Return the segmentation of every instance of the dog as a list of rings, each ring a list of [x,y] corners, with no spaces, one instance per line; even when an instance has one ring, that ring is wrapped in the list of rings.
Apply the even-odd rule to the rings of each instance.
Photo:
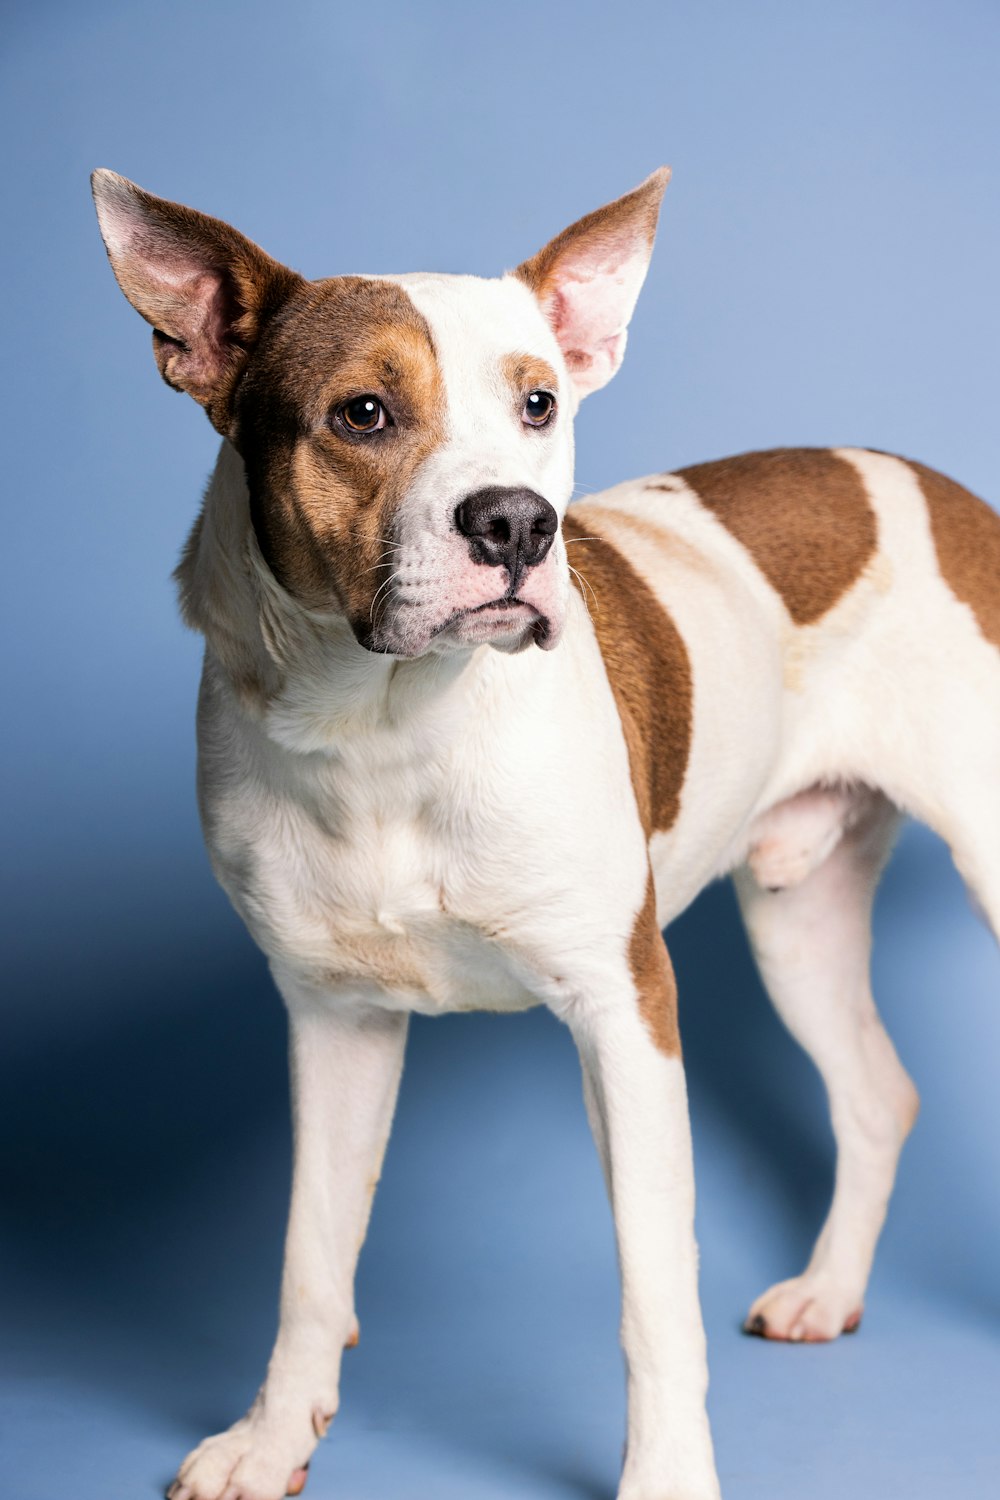
[[[768,1290],[750,1309],[747,1330],[774,1339],[824,1341],[856,1328],[901,1149],[919,1101],[876,1012],[869,983],[870,914],[875,887],[904,813],[941,833],[995,929],[1000,925],[1000,518],[961,486],[916,462],[857,448],[760,451],[629,482],[572,506],[574,413],[619,368],[670,172],[663,168],[498,279],[426,274],[303,280],[223,222],[153,196],[105,169],[93,181],[102,236],[122,292],[153,328],[154,358],[166,382],[198,400],[225,441],[177,573],[184,617],[207,641],[198,711],[200,813],[214,871],[266,956],[289,1015],[295,1149],[279,1331],[264,1385],[246,1418],[194,1449],[168,1492],[172,1500],[273,1500],[302,1491],[311,1456],[337,1409],[341,1351],[357,1340],[353,1283],[399,1086],[409,1014],[546,1005],[571,1029],[582,1061],[585,1100],[612,1203],[620,1260],[629,1417],[619,1500],[717,1500],[719,1490],[705,1405],[708,1364],[698,1298],[691,1149],[674,977],[661,931],[711,880],[731,872],[758,966],[781,1017],[815,1061],[828,1092],[839,1158],[832,1207],[805,1272]]]

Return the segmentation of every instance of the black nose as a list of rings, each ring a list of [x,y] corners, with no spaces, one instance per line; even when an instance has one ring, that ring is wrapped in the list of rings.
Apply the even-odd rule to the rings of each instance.
[[[509,575],[509,593],[514,592],[524,570],[541,562],[549,551],[558,528],[557,512],[545,499],[529,489],[488,487],[467,496],[456,508],[455,519],[459,530],[468,540],[474,562],[505,567]]]

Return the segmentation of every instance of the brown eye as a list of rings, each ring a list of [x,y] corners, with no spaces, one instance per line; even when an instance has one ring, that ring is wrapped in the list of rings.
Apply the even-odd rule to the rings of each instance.
[[[526,397],[522,411],[522,420],[526,425],[537,428],[547,425],[553,417],[556,407],[555,397],[548,392],[541,390],[534,390]]]
[[[365,394],[351,400],[338,409],[337,415],[345,427],[352,433],[363,434],[374,432],[385,428],[388,422],[388,415],[380,400],[375,395]]]

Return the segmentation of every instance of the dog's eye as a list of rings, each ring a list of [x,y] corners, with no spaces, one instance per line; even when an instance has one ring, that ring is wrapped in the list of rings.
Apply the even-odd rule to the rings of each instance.
[[[385,428],[388,422],[388,415],[380,400],[375,395],[365,394],[351,400],[339,408],[336,414],[347,429],[353,433],[370,433]]]
[[[555,397],[549,392],[541,390],[534,390],[526,397],[522,411],[522,421],[527,425],[533,427],[542,427],[548,424],[555,413],[556,405]]]

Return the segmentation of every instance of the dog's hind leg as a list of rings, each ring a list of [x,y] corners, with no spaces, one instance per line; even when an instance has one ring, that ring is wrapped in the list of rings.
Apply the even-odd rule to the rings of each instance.
[[[171,1500],[275,1500],[303,1489],[310,1456],[338,1408],[341,1353],[356,1335],[353,1286],[356,1261],[365,1232],[397,1096],[407,1029],[406,1014],[375,1008],[364,995],[321,990],[273,968],[289,1010],[294,1140],[294,1170],[281,1297],[280,1327],[264,1385],[247,1415],[225,1433],[206,1439],[186,1460],[168,1494]]]
[[[858,1327],[873,1257],[893,1185],[899,1153],[918,1111],[918,1097],[877,1015],[870,988],[871,909],[876,885],[892,846],[898,822],[897,810],[884,798],[864,788],[845,812],[842,829],[828,854],[797,883],[776,890],[763,887],[748,864],[736,873],[735,881],[742,912],[762,979],[782,1020],[815,1062],[827,1088],[837,1149],[835,1189],[829,1214],[804,1274],[772,1287],[751,1306],[746,1330],[773,1339],[825,1341]],[[795,800],[784,807],[780,825],[795,844]],[[816,808],[806,801],[803,838],[811,837]]]

